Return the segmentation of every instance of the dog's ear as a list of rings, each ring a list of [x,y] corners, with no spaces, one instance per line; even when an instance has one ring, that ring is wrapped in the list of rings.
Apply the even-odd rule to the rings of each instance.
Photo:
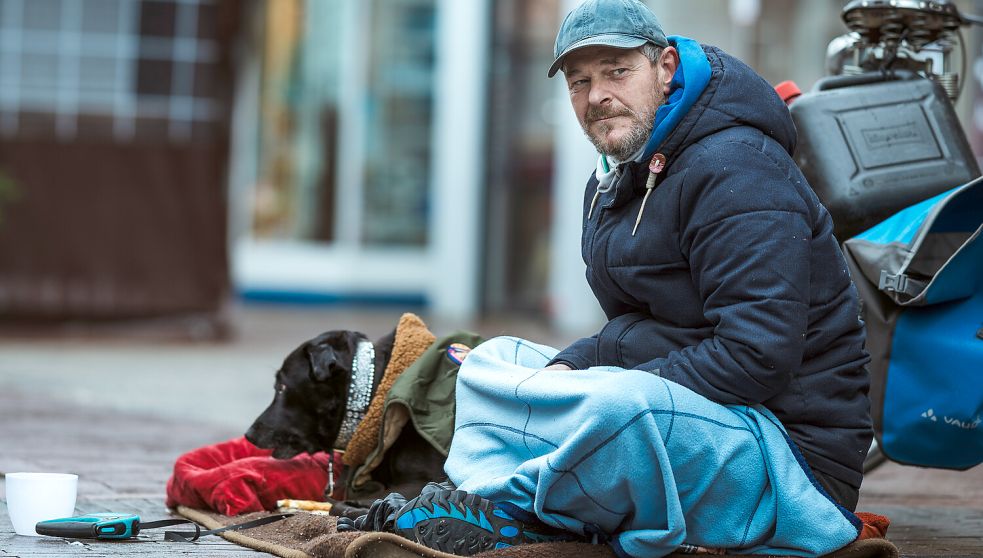
[[[318,344],[310,344],[305,347],[305,352],[310,363],[310,375],[315,381],[322,382],[331,379],[344,372],[344,365],[338,361],[338,355],[332,346],[327,343],[320,343]]]

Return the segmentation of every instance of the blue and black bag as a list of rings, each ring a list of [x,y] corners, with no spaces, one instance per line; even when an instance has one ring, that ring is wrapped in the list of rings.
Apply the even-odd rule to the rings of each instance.
[[[862,299],[868,337],[867,346],[873,360],[870,365],[872,413],[875,432],[880,448],[888,458],[899,463],[938,468],[966,469],[983,462],[983,276],[983,179],[976,180],[909,207],[843,244],[852,275]]]

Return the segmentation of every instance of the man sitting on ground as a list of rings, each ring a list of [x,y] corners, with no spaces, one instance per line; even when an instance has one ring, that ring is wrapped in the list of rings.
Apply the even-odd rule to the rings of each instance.
[[[568,14],[558,33],[550,75],[563,71],[576,116],[600,155],[584,197],[582,246],[588,280],[609,321],[600,332],[559,351],[514,338],[496,338],[474,349],[458,372],[456,430],[445,470],[453,486],[433,486],[409,504],[394,496],[378,504],[360,526],[392,529],[433,548],[465,555],[512,544],[570,537],[608,542],[619,556],[664,555],[684,545],[754,552],[824,554],[854,540],[860,523],[853,514],[862,478],[862,462],[871,440],[864,332],[857,297],[827,213],[790,157],[796,135],[789,113],[773,89],[746,65],[718,49],[681,37],[666,37],[654,14],[637,0],[589,0]]]

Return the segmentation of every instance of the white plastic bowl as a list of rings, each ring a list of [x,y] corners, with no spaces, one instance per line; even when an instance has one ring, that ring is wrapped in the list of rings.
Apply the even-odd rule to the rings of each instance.
[[[17,472],[5,474],[5,485],[8,514],[16,534],[28,536],[39,536],[34,528],[39,521],[73,516],[76,503],[78,476],[74,474]]]

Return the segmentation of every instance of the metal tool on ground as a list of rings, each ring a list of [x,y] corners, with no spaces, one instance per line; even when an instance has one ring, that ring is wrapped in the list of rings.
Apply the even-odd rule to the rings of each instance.
[[[185,524],[194,525],[195,531],[164,531],[165,541],[178,542],[193,542],[202,537],[228,531],[235,531],[253,528],[282,520],[293,515],[292,513],[283,513],[207,531],[202,531],[200,526],[187,519],[173,519],[143,522],[138,515],[122,513],[96,513],[87,515],[54,519],[38,522],[35,531],[40,535],[77,539],[120,540],[128,539],[139,535],[142,531]]]

